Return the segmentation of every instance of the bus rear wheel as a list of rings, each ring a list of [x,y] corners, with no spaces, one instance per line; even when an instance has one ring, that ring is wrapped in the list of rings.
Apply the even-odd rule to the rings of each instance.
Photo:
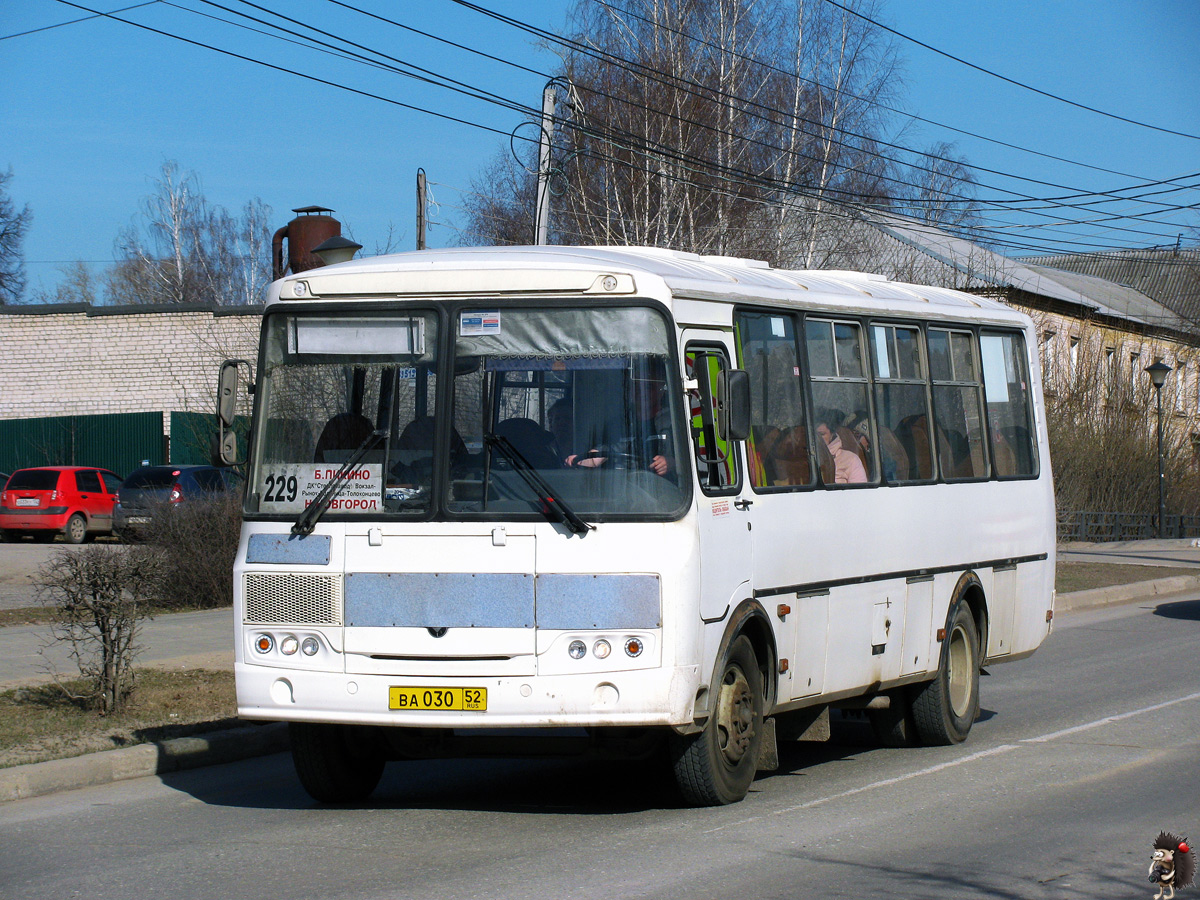
[[[958,602],[948,625],[937,675],[933,681],[921,687],[914,695],[912,705],[914,721],[922,743],[929,745],[948,745],[962,742],[968,735],[979,709],[980,640],[974,618],[967,604]]]
[[[385,760],[378,738],[370,729],[362,727],[311,723],[289,723],[289,737],[294,765],[301,784],[312,798],[323,803],[351,803],[366,799],[374,790],[382,776]]]
[[[744,798],[755,776],[762,739],[765,702],[762,674],[751,642],[743,634],[731,643],[723,660],[715,703],[703,730],[699,734],[672,737],[671,754],[676,782],[686,802],[696,806],[714,806],[735,803]]]

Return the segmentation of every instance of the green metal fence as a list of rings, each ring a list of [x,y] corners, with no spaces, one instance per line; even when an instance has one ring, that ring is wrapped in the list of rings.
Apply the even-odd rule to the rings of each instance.
[[[166,462],[162,412],[146,412],[103,415],[64,416],[0,421],[0,471],[11,472],[18,468],[51,465],[86,465],[107,468],[123,476],[147,460],[151,465]]]
[[[145,412],[101,415],[64,416],[0,421],[0,472],[11,472],[20,468],[53,465],[86,465],[107,468],[124,477],[143,464],[203,464],[209,462],[211,436],[215,429],[215,415],[177,411],[170,414],[170,434],[164,434],[164,412]],[[234,424],[239,437],[239,457],[244,459],[246,420]]]

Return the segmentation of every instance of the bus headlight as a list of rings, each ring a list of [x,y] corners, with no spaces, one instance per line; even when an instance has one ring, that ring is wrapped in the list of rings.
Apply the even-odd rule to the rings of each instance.
[[[610,643],[606,639],[601,639],[596,641],[593,647],[593,655],[599,659],[605,659],[610,655],[611,649]]]
[[[568,653],[572,659],[580,659],[584,657],[586,653],[586,646],[581,640],[572,640],[568,647]]]
[[[295,635],[286,635],[281,639],[280,646],[280,650],[283,655],[288,656],[294,655],[299,648],[299,642]]]
[[[320,648],[320,644],[316,637],[309,636],[305,638],[301,644],[301,652],[305,655],[310,657],[316,655]]]

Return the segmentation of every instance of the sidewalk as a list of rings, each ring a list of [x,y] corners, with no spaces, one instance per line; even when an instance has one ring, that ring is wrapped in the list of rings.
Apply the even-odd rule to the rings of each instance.
[[[287,750],[287,727],[279,722],[70,758],[0,769],[0,802],[39,796],[71,789],[226,762]],[[1180,567],[1180,576],[1058,595],[1055,610],[1064,613],[1200,589],[1200,547],[1187,540],[1125,542],[1118,544],[1069,544],[1059,547],[1059,559],[1064,562],[1107,562]],[[142,639],[145,650],[139,658],[140,665],[233,668],[233,626],[231,609],[163,616],[145,623]],[[38,651],[46,628],[20,626],[0,629],[0,690],[45,680]]]

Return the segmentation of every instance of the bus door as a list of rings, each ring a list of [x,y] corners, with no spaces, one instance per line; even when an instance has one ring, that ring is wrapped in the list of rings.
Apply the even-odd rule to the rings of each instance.
[[[707,621],[720,620],[749,590],[748,583],[753,569],[752,500],[741,495],[744,488],[749,495],[748,480],[743,477],[737,442],[725,440],[716,426],[718,419],[718,390],[721,374],[731,368],[732,337],[724,333],[691,330],[684,333],[685,376],[688,380],[689,425],[694,463],[699,489],[697,504],[700,556],[700,616]]]

